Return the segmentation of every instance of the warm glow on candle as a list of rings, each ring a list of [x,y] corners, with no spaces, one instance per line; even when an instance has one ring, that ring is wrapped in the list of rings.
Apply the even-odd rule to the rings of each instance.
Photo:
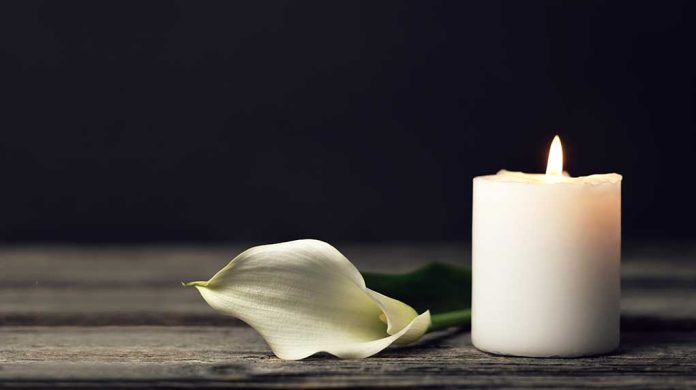
[[[555,176],[561,176],[563,173],[563,154],[562,145],[560,139],[558,135],[556,135],[553,140],[550,148],[549,153],[546,172],[546,175]]]

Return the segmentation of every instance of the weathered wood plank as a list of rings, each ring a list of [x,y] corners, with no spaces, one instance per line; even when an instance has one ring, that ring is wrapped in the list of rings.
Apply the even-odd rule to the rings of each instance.
[[[413,347],[389,349],[370,359],[344,362],[325,355],[298,362],[285,362],[274,357],[257,334],[239,322],[211,311],[194,290],[181,287],[179,281],[208,278],[247,245],[234,246],[97,248],[57,247],[0,248],[0,386],[13,387],[243,387],[592,387],[696,388],[696,248],[648,246],[626,250],[623,265],[622,329],[624,333],[621,350],[607,356],[579,359],[528,359],[492,356],[473,349],[465,332],[448,337],[429,335],[427,340]],[[338,245],[361,270],[403,272],[433,260],[466,265],[471,255],[466,246]]]
[[[493,356],[476,350],[470,345],[468,334],[462,333],[441,337],[433,336],[416,346],[390,349],[370,359],[355,361],[338,360],[327,355],[300,361],[282,361],[273,356],[260,338],[248,327],[6,327],[2,329],[2,344],[0,348],[0,386],[28,386],[56,385],[94,387],[123,386],[137,387],[194,385],[214,387],[221,386],[251,387],[268,386],[339,387],[459,386],[570,387],[596,387],[687,388],[696,385],[696,333],[632,333],[624,335],[620,351],[606,356],[578,359],[531,359]]]
[[[195,291],[181,287],[180,281],[208,278],[247,246],[239,246],[83,248],[78,247],[0,248],[0,325],[30,325],[181,324],[228,324],[228,320],[220,317],[203,304]],[[679,248],[660,254],[649,248],[643,250],[633,249],[626,254],[623,266],[623,313],[630,317],[653,317],[678,321],[696,318],[696,263],[687,251]],[[445,245],[418,246],[400,245],[338,245],[361,270],[398,272],[410,270],[432,260],[463,265],[467,265],[471,256],[467,246]]]

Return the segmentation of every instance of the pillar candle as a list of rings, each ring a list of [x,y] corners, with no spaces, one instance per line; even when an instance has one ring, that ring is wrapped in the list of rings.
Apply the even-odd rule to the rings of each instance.
[[[490,353],[534,357],[571,357],[601,354],[614,350],[619,345],[621,228],[621,176],[613,173],[572,178],[562,173],[562,151],[559,138],[552,143],[546,174],[529,174],[517,172],[501,171],[495,175],[476,177],[473,182],[472,252],[473,272],[472,309],[472,342],[476,348]]]

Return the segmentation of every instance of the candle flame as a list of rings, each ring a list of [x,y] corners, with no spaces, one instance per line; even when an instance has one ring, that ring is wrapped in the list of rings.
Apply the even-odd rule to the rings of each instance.
[[[550,148],[549,153],[546,171],[546,176],[561,176],[563,173],[563,152],[562,145],[560,139],[558,135],[556,135],[553,140]]]

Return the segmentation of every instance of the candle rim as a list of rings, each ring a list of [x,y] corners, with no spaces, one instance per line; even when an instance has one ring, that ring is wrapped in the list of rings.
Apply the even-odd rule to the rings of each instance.
[[[571,177],[565,171],[563,176],[557,176],[549,177],[548,175],[536,173],[528,173],[517,171],[509,171],[503,169],[492,175],[487,175],[475,177],[474,180],[483,180],[495,182],[506,183],[528,184],[532,185],[536,184],[557,185],[591,185],[616,184],[622,182],[623,176],[616,173],[612,173],[594,174],[585,176]]]

